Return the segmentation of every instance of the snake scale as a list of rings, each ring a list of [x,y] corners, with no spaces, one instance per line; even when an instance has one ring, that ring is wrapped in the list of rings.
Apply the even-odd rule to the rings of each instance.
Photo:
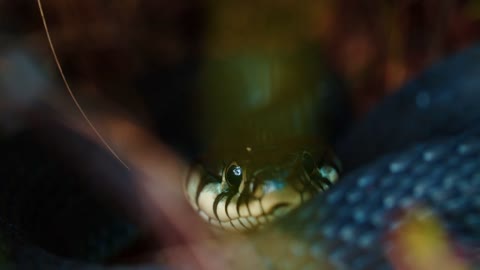
[[[474,268],[480,266],[480,128],[479,124],[480,112],[480,46],[476,46],[432,67],[402,88],[398,93],[386,99],[362,121],[353,127],[345,138],[338,140],[336,150],[345,167],[345,174],[340,181],[324,194],[314,198],[260,233],[252,235],[252,240],[266,269],[394,269],[392,256],[398,249],[395,241],[389,236],[408,224],[401,218],[412,209],[422,209],[424,218],[433,216],[448,236],[450,247]],[[90,222],[93,229],[80,229],[76,238],[69,239],[72,257],[83,257],[78,254],[84,251],[93,252],[91,248],[82,249],[78,243],[82,242],[83,237],[98,229],[100,233],[95,236],[94,247],[100,247],[99,243],[107,243],[86,262],[51,252],[48,230],[38,233],[38,228],[47,230],[50,223],[40,224],[43,216],[34,216],[35,211],[28,208],[31,191],[36,190],[46,198],[51,198],[55,194],[62,194],[61,190],[41,190],[42,184],[33,185],[22,178],[36,173],[34,168],[22,169],[23,164],[12,164],[15,160],[12,155],[22,151],[3,144],[1,153],[8,153],[3,162],[17,168],[15,176],[6,166],[2,164],[2,200],[1,227],[3,262],[6,266],[15,266],[20,269],[70,269],[74,268],[103,269],[96,262],[123,244],[121,239],[133,232],[127,227],[117,227],[116,217],[104,213],[87,220],[77,216],[77,221],[82,224]],[[78,201],[73,198],[71,204],[80,203],[79,209],[85,209],[92,200]],[[43,167],[51,171],[63,171],[57,164]],[[49,199],[39,201],[45,204],[45,209],[55,209],[58,205],[48,206]],[[53,186],[60,189],[73,188],[69,184]],[[397,260],[408,263],[408,257],[401,257]],[[103,213],[94,208],[85,211]],[[57,176],[70,177],[57,172]]]

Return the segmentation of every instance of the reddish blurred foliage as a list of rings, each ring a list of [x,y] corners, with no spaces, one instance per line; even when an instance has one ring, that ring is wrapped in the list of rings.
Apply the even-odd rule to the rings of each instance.
[[[389,94],[426,67],[443,57],[469,45],[480,37],[480,9],[474,0],[439,0],[417,1],[413,0],[377,1],[366,0],[354,1],[341,0],[337,1],[327,0],[318,5],[315,34],[319,41],[325,45],[327,53],[336,70],[348,83],[351,88],[351,97],[358,113],[366,112],[384,95]],[[89,0],[85,1],[42,0],[55,44],[72,83],[91,87],[78,87],[80,91],[89,91],[106,96],[131,109],[141,110],[143,101],[132,89],[137,75],[150,68],[145,62],[154,62],[165,68],[173,68],[190,57],[201,57],[203,26],[205,19],[209,15],[205,8],[207,1],[187,0],[174,1],[128,0],[109,2]],[[43,32],[36,4],[31,1],[1,1],[0,6],[1,24],[14,35],[33,35],[38,37],[38,46],[45,47]]]
[[[357,112],[365,112],[383,96],[396,90],[405,82],[436,61],[447,55],[466,47],[480,37],[480,18],[474,9],[479,9],[470,1],[418,1],[408,0],[386,1],[343,1],[332,3],[332,13],[336,14],[331,25],[336,25],[327,31],[324,40],[329,48],[330,55],[338,71],[349,81],[352,88],[352,96]]]

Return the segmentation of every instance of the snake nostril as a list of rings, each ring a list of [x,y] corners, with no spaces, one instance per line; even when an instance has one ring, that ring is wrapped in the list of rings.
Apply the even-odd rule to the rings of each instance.
[[[282,216],[289,212],[291,209],[291,204],[289,203],[284,202],[276,204],[271,210],[270,213],[278,217],[278,216]]]

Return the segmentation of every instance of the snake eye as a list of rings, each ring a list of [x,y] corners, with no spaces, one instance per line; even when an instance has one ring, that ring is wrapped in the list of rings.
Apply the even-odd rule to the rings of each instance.
[[[243,177],[243,171],[241,167],[235,163],[233,163],[226,169],[225,174],[225,179],[231,186],[238,187],[242,181]]]
[[[311,174],[315,169],[315,162],[311,154],[307,152],[304,152],[302,158],[302,164],[304,169],[306,173]]]

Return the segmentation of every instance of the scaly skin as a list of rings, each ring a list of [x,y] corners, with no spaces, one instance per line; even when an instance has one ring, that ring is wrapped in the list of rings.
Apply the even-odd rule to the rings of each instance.
[[[262,236],[258,244],[262,254],[276,267],[271,269],[318,269],[319,264],[328,269],[393,269],[388,256],[394,253],[398,248],[388,236],[402,230],[405,225],[403,218],[406,213],[420,207],[436,218],[456,245],[461,248],[472,262],[478,264],[480,243],[480,142],[480,129],[468,133],[415,146],[405,151],[384,157],[367,166],[353,172],[341,181],[324,196],[320,196],[274,226],[274,232]],[[285,240],[280,247],[271,240],[283,234]]]

